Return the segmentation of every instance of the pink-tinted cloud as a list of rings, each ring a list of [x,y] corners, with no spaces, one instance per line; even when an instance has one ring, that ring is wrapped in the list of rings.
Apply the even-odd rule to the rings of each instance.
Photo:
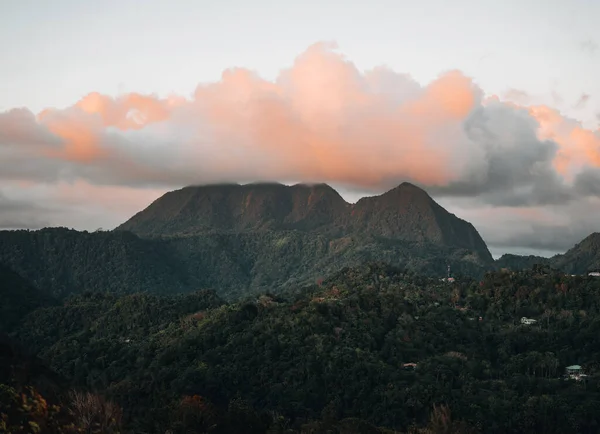
[[[0,179],[21,180],[36,179],[54,182],[80,180],[94,184],[176,186],[217,181],[290,180],[321,181],[377,191],[407,179],[436,190],[440,194],[490,195],[490,201],[501,203],[509,196],[527,202],[527,194],[539,201],[558,201],[569,196],[568,190],[580,172],[600,167],[599,133],[583,128],[579,123],[546,106],[526,106],[488,98],[472,79],[457,71],[446,72],[424,87],[407,76],[382,67],[362,73],[331,44],[319,43],[310,47],[272,82],[242,68],[227,69],[218,82],[199,85],[191,97],[126,94],[115,98],[92,92],[66,109],[48,109],[35,116],[25,109],[0,113],[0,154],[7,169],[0,171]]]

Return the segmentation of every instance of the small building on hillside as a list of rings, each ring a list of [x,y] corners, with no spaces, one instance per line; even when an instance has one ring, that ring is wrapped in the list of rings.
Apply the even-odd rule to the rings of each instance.
[[[520,324],[528,325],[536,324],[537,320],[528,318],[526,317],[522,317],[520,321],[522,323]]]
[[[596,277],[600,277],[600,271],[593,271],[589,273],[588,276]]]
[[[587,377],[587,375],[583,373],[582,367],[579,365],[572,365],[565,368],[565,376],[570,379],[577,380],[575,381],[580,381],[586,377]]]
[[[403,366],[404,370],[405,369],[413,370],[416,369],[417,365],[416,363],[404,363]]]

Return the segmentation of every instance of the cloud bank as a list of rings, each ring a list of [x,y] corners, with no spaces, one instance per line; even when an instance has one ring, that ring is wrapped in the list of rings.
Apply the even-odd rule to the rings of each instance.
[[[273,81],[264,80],[248,69],[236,68],[224,71],[219,82],[198,85],[193,95],[161,97],[131,93],[113,97],[92,92],[67,108],[51,108],[35,114],[23,107],[0,113],[0,192],[10,192],[13,205],[5,206],[0,200],[0,214],[8,221],[15,220],[15,202],[23,204],[34,186],[56,186],[55,192],[68,185],[97,190],[135,192],[151,187],[154,193],[195,183],[265,180],[323,182],[376,194],[403,181],[412,181],[428,189],[436,198],[468,198],[473,204],[500,209],[570,206],[574,203],[592,203],[600,194],[600,132],[583,128],[580,123],[547,106],[504,101],[481,90],[473,80],[458,71],[449,71],[423,86],[408,76],[383,67],[361,72],[331,44],[319,43],[308,48]]]

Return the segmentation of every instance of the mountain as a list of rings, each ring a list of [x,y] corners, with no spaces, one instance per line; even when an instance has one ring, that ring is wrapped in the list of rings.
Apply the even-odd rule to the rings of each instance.
[[[175,236],[220,232],[288,231],[294,230],[333,236],[362,235],[413,242],[426,243],[469,249],[480,255],[483,261],[490,262],[492,258],[484,242],[474,227],[469,223],[448,212],[433,200],[424,190],[410,183],[405,183],[379,196],[362,198],[355,204],[348,203],[332,188],[326,184],[285,186],[281,184],[227,184],[189,187],[167,193],[116,229],[130,231],[142,236],[170,235]]]
[[[552,258],[551,262],[554,267],[565,271],[572,274],[586,274],[592,271],[600,271],[600,233],[593,233],[562,255],[558,255]]]
[[[35,309],[56,304],[54,299],[36,288],[12,270],[4,265],[0,263],[0,333],[9,332],[23,317]]]
[[[514,270],[520,270],[529,269],[536,265],[546,265],[551,266],[552,259],[550,258],[533,255],[529,255],[525,256],[512,254],[504,254],[494,262],[497,269],[507,268]]]
[[[404,183],[382,195],[362,199],[350,205],[332,188],[324,184],[284,186],[280,184],[216,185],[183,188],[166,194],[113,231],[90,233],[58,228],[35,231],[0,231],[0,260],[38,287],[59,298],[89,290],[123,293],[148,292],[163,294],[213,289],[221,296],[230,299],[274,288],[303,286],[345,267],[371,261],[379,261],[431,276],[444,277],[449,264],[455,274],[480,276],[493,265],[493,260],[484,242],[473,226],[442,208],[423,190],[409,183]]]
[[[221,231],[294,230],[314,230],[332,226],[350,207],[335,190],[324,184],[319,184],[310,186],[301,184],[290,187],[274,183],[244,184],[224,184],[188,187],[167,193],[117,228],[116,230],[126,230],[142,235],[182,235]]]
[[[528,269],[537,264],[551,267],[565,272],[571,274],[585,275],[592,271],[600,271],[600,233],[593,233],[587,237],[563,254],[559,254],[550,258],[535,256],[504,255],[495,262],[496,268],[509,268],[515,270]]]

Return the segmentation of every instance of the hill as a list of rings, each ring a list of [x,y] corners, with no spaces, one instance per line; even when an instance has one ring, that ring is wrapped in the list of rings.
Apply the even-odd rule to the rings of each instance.
[[[116,229],[131,231],[141,236],[172,235],[193,235],[217,232],[295,231],[316,233],[332,237],[366,234],[370,236],[411,242],[428,243],[471,250],[477,253],[485,263],[493,260],[484,242],[471,224],[448,212],[434,201],[424,190],[409,183],[405,183],[379,196],[363,198],[355,204],[346,203],[334,189],[324,184],[287,186],[279,184],[226,184],[188,187],[166,194]]]
[[[586,274],[592,271],[600,271],[600,233],[593,233],[569,250],[563,255],[558,255],[551,259],[552,266],[573,274]]]
[[[563,254],[556,255],[550,258],[534,256],[504,255],[495,262],[496,268],[509,268],[515,270],[525,269],[530,268],[536,264],[548,266],[565,272],[571,274],[584,275],[594,271],[600,271],[600,233],[593,233],[587,237]]]
[[[36,288],[16,273],[4,265],[0,263],[0,333],[4,333],[8,332],[28,313],[38,308],[56,304],[56,300]]]
[[[599,347],[595,344],[600,316],[599,279],[533,271],[488,273],[482,281],[466,279],[454,285],[415,275],[385,264],[370,264],[342,270],[319,284],[283,298],[267,294],[243,302],[223,304],[208,293],[173,297],[138,295],[120,297],[84,295],[73,298],[62,307],[38,310],[30,314],[18,329],[19,339],[31,346],[61,374],[98,391],[122,407],[126,432],[207,432],[212,425],[215,432],[283,433],[292,432],[384,433],[383,427],[401,432],[506,433],[541,432],[547,433],[596,432],[600,421]],[[562,379],[565,366],[580,364],[588,375],[586,382]],[[535,325],[522,325],[518,320],[524,315],[539,320]],[[446,425],[446,431],[435,431],[439,424]],[[85,321],[70,321],[77,316]]]
[[[123,232],[118,233],[104,232],[89,233],[60,228],[50,228],[37,231],[0,231],[0,260],[31,282],[38,288],[43,288],[55,297],[63,297],[73,292],[94,291],[106,291],[126,293],[149,291],[159,293],[169,293],[189,290],[190,286],[178,263],[160,243],[141,239],[131,233]]]
[[[47,366],[44,361],[32,355],[8,336],[0,333],[0,432],[16,434],[46,433],[67,434],[76,434],[84,432],[92,434],[117,434],[121,432],[121,411],[117,406],[98,395],[72,388],[67,380]]]
[[[367,261],[382,261],[423,274],[440,277],[445,276],[448,264],[456,274],[480,276],[493,265],[493,260],[485,244],[473,226],[443,209],[424,190],[406,183],[380,196],[362,199],[353,205],[345,202],[335,190],[324,184],[287,186],[275,184],[227,185],[190,187],[166,194],[114,231],[89,233],[59,228],[36,231],[0,231],[0,259],[39,288],[44,288],[58,298],[88,290],[124,293],[147,292],[169,294],[194,291],[203,288],[216,290],[222,296],[230,299],[278,287],[303,286],[344,267],[358,265]]]

